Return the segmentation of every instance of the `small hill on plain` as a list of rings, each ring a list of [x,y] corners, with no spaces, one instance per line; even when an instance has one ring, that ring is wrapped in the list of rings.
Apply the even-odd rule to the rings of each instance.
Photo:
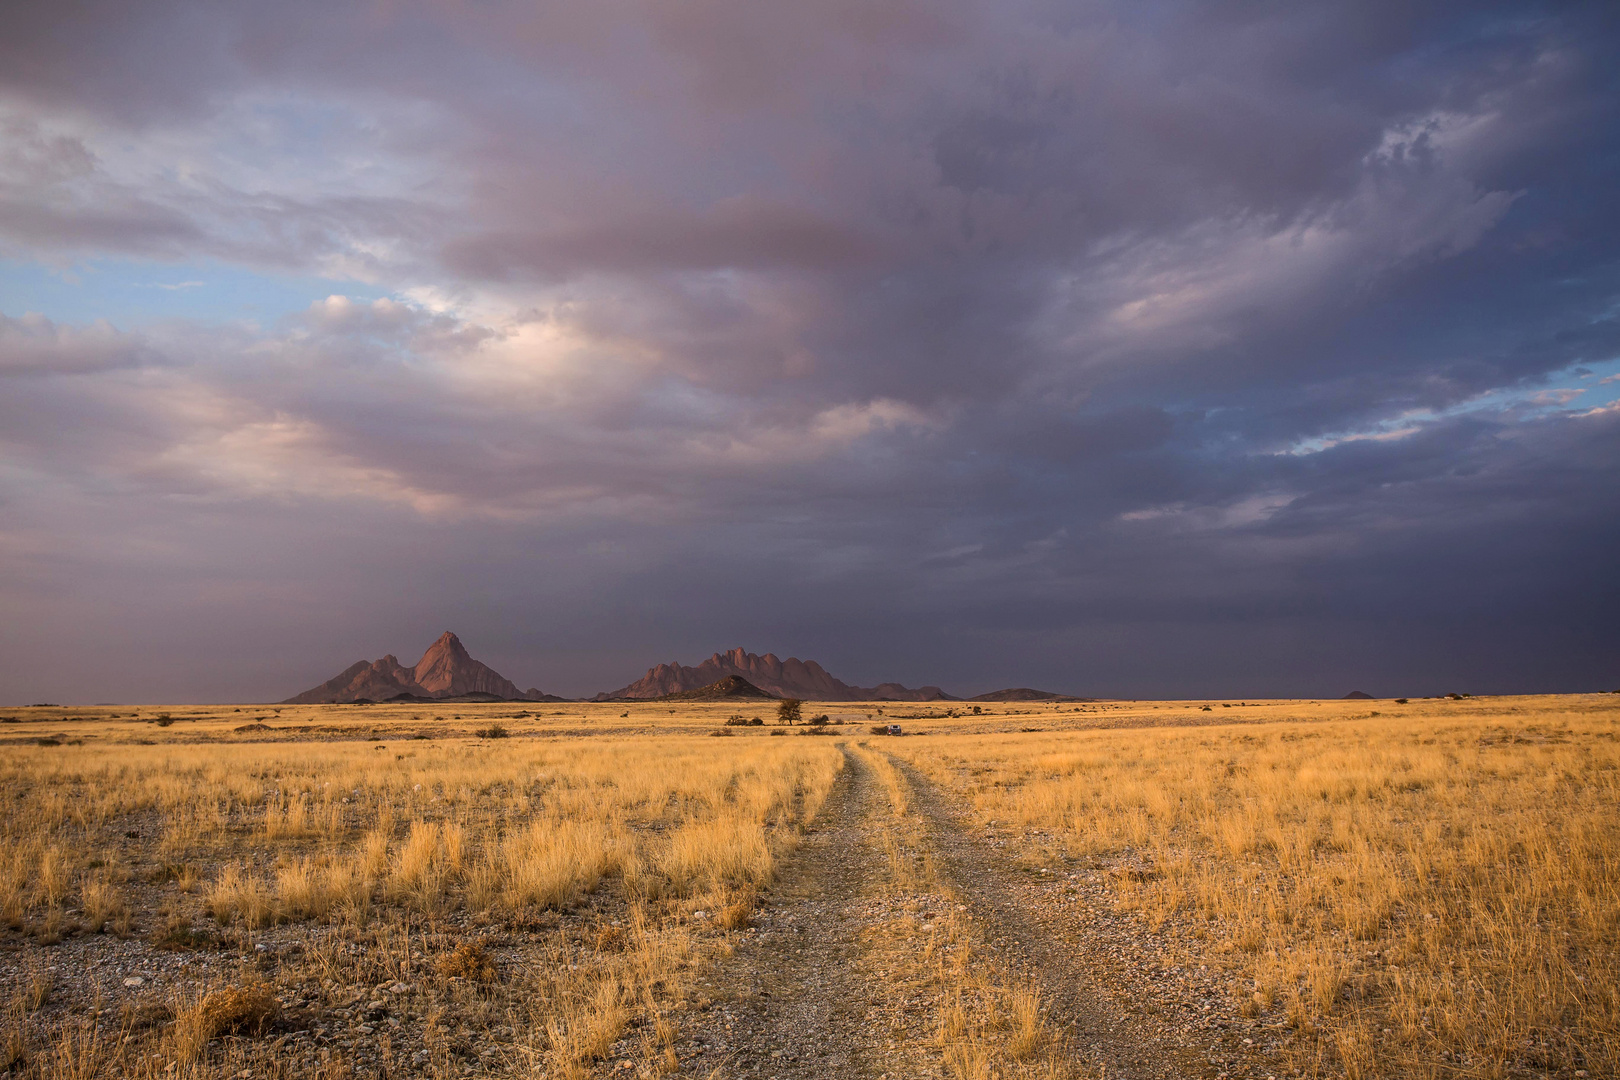
[[[1025,688],[1008,688],[964,699],[970,702],[1019,702],[1024,701],[1081,702],[1098,700],[1093,698],[1082,698]]]
[[[692,690],[672,694],[650,700],[665,701],[688,700],[717,700],[732,699],[777,700],[777,696],[760,689],[739,676],[729,675],[707,686]]]

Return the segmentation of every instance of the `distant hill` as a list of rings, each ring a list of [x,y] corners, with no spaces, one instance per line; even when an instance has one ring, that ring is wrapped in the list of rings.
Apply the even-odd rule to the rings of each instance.
[[[816,701],[917,701],[958,700],[934,685],[911,689],[897,683],[884,683],[872,688],[854,687],[835,678],[814,661],[802,661],[793,657],[784,662],[768,652],[763,657],[738,648],[725,653],[717,653],[693,668],[673,662],[652,667],[641,679],[615,691],[598,694],[595,700],[649,700],[703,689],[729,676],[737,676],[771,696]]]
[[[401,701],[501,701],[510,700],[561,701],[565,699],[543,694],[538,689],[522,690],[488,666],[472,658],[454,633],[447,631],[431,645],[414,667],[403,667],[392,654],[371,662],[359,661],[325,683],[286,700],[281,704],[310,704]]]
[[[662,701],[685,700],[752,699],[777,700],[776,696],[760,689],[747,680],[735,675],[729,675],[711,684],[700,688],[667,695],[649,700]]]
[[[1057,701],[1074,702],[1084,702],[1098,700],[1094,698],[1082,698],[1025,688],[1009,688],[964,699],[971,702]]]
[[[1343,700],[1373,700],[1373,695],[1367,693],[1362,691],[1356,690],[1344,696]]]

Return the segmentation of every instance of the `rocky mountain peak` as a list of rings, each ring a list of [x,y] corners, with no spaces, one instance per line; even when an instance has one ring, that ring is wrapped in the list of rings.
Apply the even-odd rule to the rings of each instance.
[[[443,698],[469,694],[484,694],[507,699],[531,699],[545,696],[535,691],[525,692],[480,661],[475,660],[453,632],[445,631],[426,651],[414,667],[406,668],[391,654],[369,664],[361,661],[326,683],[288,700],[292,704],[347,702],[361,699],[380,701],[405,694],[429,698]]]

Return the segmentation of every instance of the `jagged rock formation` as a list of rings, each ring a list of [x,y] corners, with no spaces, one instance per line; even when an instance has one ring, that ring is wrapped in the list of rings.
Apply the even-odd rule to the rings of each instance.
[[[392,654],[372,662],[359,661],[326,683],[286,700],[283,704],[314,704],[365,701],[379,702],[394,699],[440,700],[469,696],[493,700],[560,700],[535,690],[523,691],[483,663],[473,659],[453,632],[446,631],[412,668],[403,667]]]
[[[726,653],[717,653],[694,668],[674,662],[650,668],[643,678],[616,691],[598,694],[595,700],[650,699],[701,689],[729,676],[737,676],[772,696],[817,701],[895,700],[900,701],[957,700],[933,685],[912,689],[897,683],[885,683],[873,688],[855,687],[836,679],[816,662],[790,658],[784,662],[771,653],[760,656],[738,647]]]
[[[1093,698],[1082,698],[1025,688],[1009,688],[967,698],[971,702],[1057,701],[1074,702],[1093,701],[1098,700]]]

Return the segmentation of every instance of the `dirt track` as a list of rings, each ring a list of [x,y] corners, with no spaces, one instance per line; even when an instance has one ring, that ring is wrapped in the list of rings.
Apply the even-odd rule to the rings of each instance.
[[[1063,1076],[1155,1080],[1216,1075],[1205,1050],[1154,1017],[1132,1010],[1107,990],[1110,974],[1069,943],[1008,884],[1012,871],[970,830],[946,796],[913,770],[901,766],[912,806],[896,817],[885,788],[861,752],[845,745],[846,766],[816,825],[790,857],[738,950],[716,970],[697,1011],[681,1020],[680,1075],[707,1077],[800,1077]],[[1044,1007],[1039,1049],[1018,1048],[1007,1014],[1014,986],[1037,989]]]

